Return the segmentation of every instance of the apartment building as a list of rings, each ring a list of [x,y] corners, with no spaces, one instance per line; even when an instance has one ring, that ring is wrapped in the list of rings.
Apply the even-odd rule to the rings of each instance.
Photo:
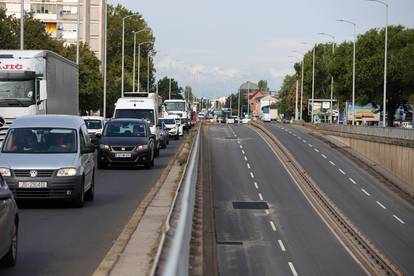
[[[66,44],[75,44],[77,36],[77,26],[78,0],[24,0],[24,8],[26,12],[33,12],[35,17],[46,24],[46,29],[53,37],[64,40]],[[104,39],[104,0],[80,0],[80,39],[87,44],[96,55],[99,60],[103,61]],[[0,0],[0,8],[6,9],[6,13],[20,18],[20,0]]]

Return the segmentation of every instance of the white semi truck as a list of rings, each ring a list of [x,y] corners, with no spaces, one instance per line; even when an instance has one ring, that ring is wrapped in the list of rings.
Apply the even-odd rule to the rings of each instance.
[[[184,127],[187,128],[191,119],[191,110],[188,105],[188,104],[185,100],[179,99],[173,99],[171,100],[165,100],[163,106],[163,117],[167,117],[172,115],[176,115],[180,118],[184,119]]]
[[[25,115],[50,114],[58,114],[79,115],[79,89],[78,81],[79,73],[78,66],[69,60],[49,51],[41,50],[0,50],[0,142],[1,144],[7,131],[15,119],[17,117]]]

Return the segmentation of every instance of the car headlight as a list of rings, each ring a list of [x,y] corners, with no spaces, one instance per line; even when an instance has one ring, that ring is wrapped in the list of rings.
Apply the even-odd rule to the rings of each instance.
[[[5,177],[11,176],[11,172],[9,168],[1,167],[0,170],[0,175],[4,176]]]
[[[148,145],[140,145],[136,148],[138,148],[138,150],[144,150],[148,149]]]
[[[62,168],[58,170],[57,175],[58,177],[71,176],[75,176],[77,173],[77,169],[75,168]]]
[[[104,149],[109,150],[110,149],[109,145],[104,144],[100,144],[99,147],[100,149]]]

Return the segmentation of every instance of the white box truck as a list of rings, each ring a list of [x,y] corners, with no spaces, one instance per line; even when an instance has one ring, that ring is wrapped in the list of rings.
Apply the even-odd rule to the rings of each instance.
[[[26,115],[49,114],[58,114],[79,115],[79,87],[78,82],[79,72],[78,67],[75,63],[52,52],[43,50],[0,50],[0,143],[2,142],[7,131],[16,117]]]
[[[151,133],[156,136],[156,151],[155,155],[158,156],[160,147],[160,130],[157,126],[160,115],[161,104],[162,100],[161,97],[154,93],[140,92],[124,92],[124,97],[118,99],[115,104],[115,108],[113,118],[127,118],[144,119],[148,121],[150,127]]]

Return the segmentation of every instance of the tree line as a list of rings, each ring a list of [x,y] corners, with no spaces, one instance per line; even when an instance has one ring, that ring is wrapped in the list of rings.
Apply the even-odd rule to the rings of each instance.
[[[392,125],[396,109],[402,104],[414,104],[414,30],[400,26],[388,26],[387,103],[386,109],[390,124]],[[333,98],[338,100],[342,112],[345,108],[345,102],[352,100],[352,74],[353,52],[353,42],[346,41],[336,45],[334,53],[332,51],[332,44],[328,43],[315,45],[315,99],[329,99],[331,91],[331,75],[334,79],[334,89]],[[357,37],[356,45],[355,102],[362,105],[369,103],[380,106],[381,111],[383,104],[384,49],[385,34],[383,29],[372,29]],[[296,85],[296,79],[301,80],[301,63],[294,64],[295,74],[286,76],[278,93],[280,101],[278,105],[280,112],[293,116],[294,112]],[[312,72],[313,54],[311,49],[304,56],[304,78],[303,117],[307,119],[307,103],[312,94]]]

